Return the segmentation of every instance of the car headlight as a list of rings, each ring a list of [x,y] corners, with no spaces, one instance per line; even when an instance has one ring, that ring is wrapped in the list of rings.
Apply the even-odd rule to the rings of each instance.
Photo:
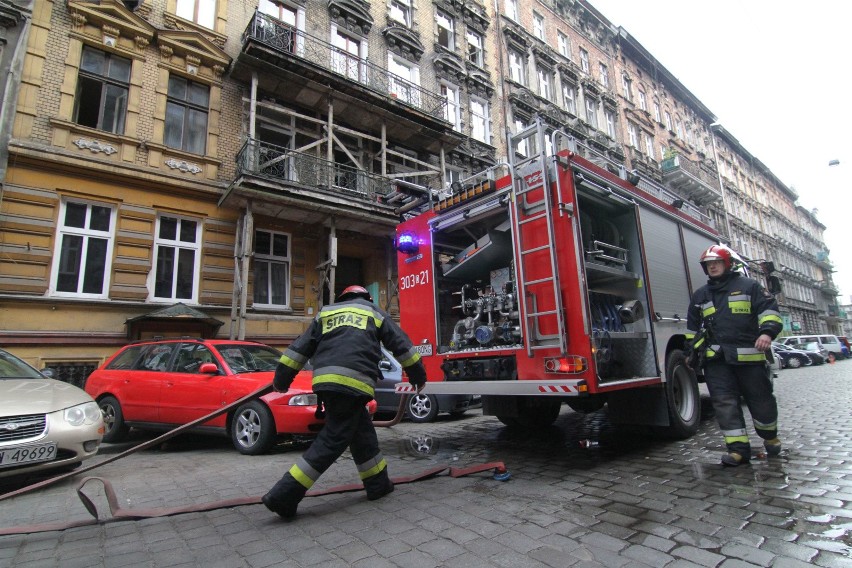
[[[101,419],[102,415],[101,411],[96,402],[89,402],[65,409],[64,414],[65,421],[74,426],[80,426],[86,424],[95,424]]]
[[[288,402],[288,405],[293,406],[313,406],[317,405],[317,398],[316,394],[301,394],[291,397]]]

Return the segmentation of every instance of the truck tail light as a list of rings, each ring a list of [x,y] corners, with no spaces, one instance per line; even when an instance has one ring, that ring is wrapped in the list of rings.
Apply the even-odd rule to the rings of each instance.
[[[574,374],[583,372],[588,369],[588,362],[584,357],[573,355],[559,358],[548,358],[544,360],[545,371],[549,373],[553,373]]]

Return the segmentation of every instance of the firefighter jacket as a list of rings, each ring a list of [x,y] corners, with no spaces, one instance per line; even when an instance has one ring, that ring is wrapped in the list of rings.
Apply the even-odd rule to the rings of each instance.
[[[701,350],[706,360],[724,357],[725,362],[733,364],[764,364],[767,355],[755,348],[755,342],[762,333],[774,339],[782,329],[782,321],[776,299],[756,281],[733,271],[717,279],[711,279],[694,293],[688,310],[686,338],[693,350]]]
[[[298,371],[310,360],[313,368],[313,389],[315,393],[336,392],[352,395],[374,397],[374,391],[379,374],[379,362],[382,356],[380,343],[384,345],[400,363],[406,371],[412,384],[419,385],[426,382],[425,369],[418,353],[407,336],[388,314],[367,300],[357,298],[323,307],[312,322],[309,328],[286,349],[280,359],[277,367],[273,384],[276,390],[284,391],[289,387]]]

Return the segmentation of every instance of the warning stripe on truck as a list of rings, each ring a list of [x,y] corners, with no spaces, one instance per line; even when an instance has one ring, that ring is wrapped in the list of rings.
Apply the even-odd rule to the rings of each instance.
[[[423,391],[428,394],[491,395],[545,396],[554,395],[561,396],[575,396],[581,393],[580,385],[585,385],[585,381],[581,380],[549,381],[513,380],[505,381],[428,381]],[[417,391],[416,387],[406,383],[398,383],[395,388],[396,394],[412,394]]]

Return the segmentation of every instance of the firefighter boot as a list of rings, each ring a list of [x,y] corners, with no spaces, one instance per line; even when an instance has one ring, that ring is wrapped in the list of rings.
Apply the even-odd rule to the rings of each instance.
[[[364,480],[364,484],[367,494],[368,500],[377,500],[394,491],[394,485],[387,473],[387,469],[383,469],[381,472]]]
[[[299,503],[306,493],[306,489],[297,482],[288,472],[282,479],[277,482],[269,492],[262,496],[261,500],[267,509],[279,515],[283,519],[290,520],[296,517],[297,509]]]
[[[777,437],[770,440],[764,440],[764,446],[768,457],[775,457],[779,456],[782,448],[781,440]]]
[[[721,462],[723,466],[734,467],[750,462],[749,457],[737,452],[730,451],[727,453],[722,455]]]

